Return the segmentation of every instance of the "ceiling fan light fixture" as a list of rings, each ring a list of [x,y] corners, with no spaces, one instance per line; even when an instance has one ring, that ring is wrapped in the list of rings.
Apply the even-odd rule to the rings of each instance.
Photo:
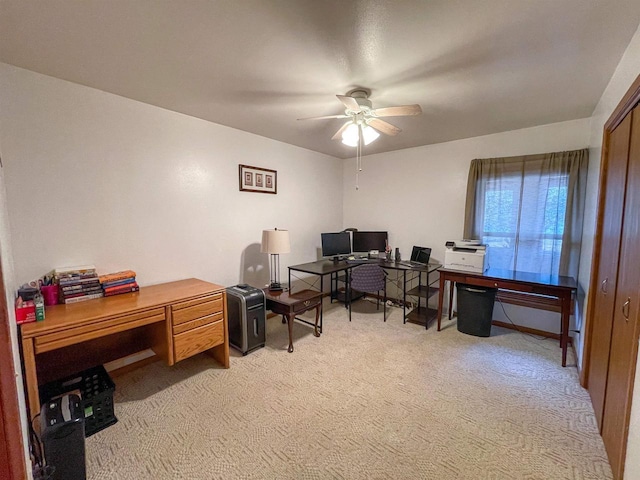
[[[348,146],[357,147],[360,133],[359,125],[353,123],[347,127],[342,134],[342,143]],[[380,136],[377,131],[368,125],[364,125],[361,129],[363,142],[366,146],[375,141]]]
[[[355,147],[358,145],[359,133],[359,128],[357,124],[351,123],[344,131],[342,134],[342,143],[348,146]]]
[[[380,135],[375,129],[367,125],[362,128],[363,140],[365,145],[368,145],[377,139]]]

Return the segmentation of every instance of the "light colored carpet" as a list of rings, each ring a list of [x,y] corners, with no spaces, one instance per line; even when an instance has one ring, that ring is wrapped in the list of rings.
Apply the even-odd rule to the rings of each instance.
[[[232,350],[231,369],[220,369],[210,357],[202,354],[169,367],[158,362],[116,378],[116,414],[120,422],[87,439],[88,479],[490,479],[610,479],[611,473],[587,392],[579,386],[575,367],[562,368],[559,344],[494,327],[490,338],[480,338],[459,333],[453,320],[441,332],[402,322],[400,309],[394,307],[386,324],[370,302],[360,301],[355,308],[351,324],[342,305],[325,303],[324,332],[320,338],[312,336],[312,328],[298,322],[294,326],[294,353],[288,354],[286,328],[277,317],[268,320],[267,346],[244,357]]]

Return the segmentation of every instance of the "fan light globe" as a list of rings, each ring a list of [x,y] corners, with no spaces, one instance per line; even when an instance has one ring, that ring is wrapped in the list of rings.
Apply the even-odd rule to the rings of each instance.
[[[380,135],[375,129],[367,125],[362,129],[364,144],[367,145],[371,143],[377,139]]]
[[[358,143],[359,134],[359,130],[358,125],[352,122],[342,134],[342,143],[352,147],[356,147]]]
[[[350,124],[347,128],[342,135],[342,143],[349,146],[354,147],[358,146],[359,132],[359,127],[355,124]],[[362,133],[364,144],[367,145],[374,141],[379,137],[379,133],[374,129],[367,125],[362,128]]]

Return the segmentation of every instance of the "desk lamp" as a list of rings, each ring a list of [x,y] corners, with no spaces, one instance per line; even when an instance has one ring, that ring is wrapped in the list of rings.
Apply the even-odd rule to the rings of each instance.
[[[282,291],[284,287],[280,284],[279,273],[280,268],[279,261],[279,253],[290,253],[290,242],[288,230],[279,230],[276,228],[273,230],[263,230],[262,234],[261,253],[270,253],[270,272],[271,278],[269,288],[270,291]]]

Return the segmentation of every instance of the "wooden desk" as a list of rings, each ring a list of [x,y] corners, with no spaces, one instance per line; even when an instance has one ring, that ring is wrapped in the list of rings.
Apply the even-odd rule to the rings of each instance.
[[[315,308],[316,312],[314,331],[314,336],[319,337],[318,322],[322,309],[322,293],[309,289],[294,293],[282,291],[278,292],[264,289],[266,300],[266,308],[274,313],[282,315],[288,324],[289,342],[288,353],[294,352],[292,335],[293,323],[296,315],[301,314],[307,311]]]
[[[558,298],[561,308],[561,324],[560,343],[562,350],[562,367],[566,366],[566,362],[569,333],[569,321],[571,309],[571,302],[572,294],[577,291],[577,282],[571,277],[535,274],[535,273],[490,269],[483,274],[442,268],[440,272],[440,283],[437,320],[438,332],[441,328],[441,323],[444,287],[447,280],[451,282],[450,287],[449,312],[451,312],[453,285],[456,282],[478,286],[495,288],[549,296]]]
[[[190,279],[140,288],[139,292],[119,295],[72,304],[47,307],[45,321],[21,325],[22,351],[30,419],[40,412],[39,385],[58,378],[150,348],[169,365],[207,350],[224,368],[229,368],[229,353],[225,287],[195,279]]]

